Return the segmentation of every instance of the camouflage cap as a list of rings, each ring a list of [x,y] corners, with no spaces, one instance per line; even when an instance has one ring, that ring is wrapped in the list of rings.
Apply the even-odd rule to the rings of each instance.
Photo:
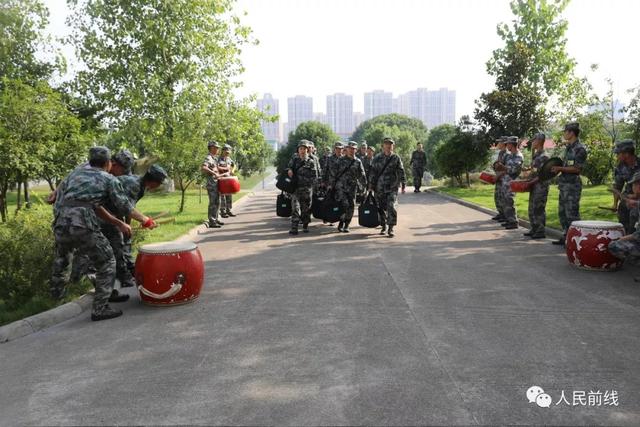
[[[509,144],[518,144],[519,140],[517,136],[511,136],[507,138],[506,143]]]
[[[539,132],[535,134],[533,139],[536,140],[540,140],[545,141],[546,139],[546,135],[543,133]]]
[[[365,141],[364,141],[359,145],[362,147],[367,148],[368,146],[367,142]]]
[[[125,171],[130,171],[133,166],[135,160],[133,155],[130,151],[125,149],[120,151],[113,155],[111,160],[117,163],[125,169]]]
[[[634,152],[635,150],[635,141],[631,139],[623,139],[625,140],[618,141],[615,145],[613,151],[616,155],[617,154],[624,152]]]
[[[161,183],[169,176],[164,169],[160,166],[156,164],[152,164],[145,175],[145,178],[149,180]]]
[[[578,122],[570,122],[564,125],[564,131],[580,132],[580,127]]]
[[[315,147],[315,145],[313,141],[307,140],[306,141],[309,147]]]
[[[640,181],[640,172],[636,172],[632,177],[630,181],[628,181],[628,184],[632,184]]]
[[[351,141],[350,140],[347,144],[348,149],[349,148],[353,148],[357,149],[358,147],[358,146],[357,142]]]
[[[297,146],[298,148],[302,147],[309,148],[309,146],[308,141],[303,139],[303,140],[300,141]]]
[[[209,148],[214,147],[219,148],[220,146],[218,142],[214,140],[212,140],[208,142],[207,147]]]
[[[383,144],[386,143],[395,144],[395,142],[392,138],[386,137],[383,140]]]
[[[103,146],[94,146],[89,149],[89,156],[88,158],[90,162],[94,161],[101,162],[107,162],[111,156],[110,151],[107,147]]]
[[[496,139],[496,143],[505,143],[507,141],[508,137],[506,136],[501,136],[497,138]]]
[[[232,149],[232,148],[229,144],[225,144],[223,147],[223,151],[231,151]]]
[[[337,141],[339,142],[335,142],[334,147],[335,148],[340,148],[340,149],[344,148],[344,145],[342,141]]]

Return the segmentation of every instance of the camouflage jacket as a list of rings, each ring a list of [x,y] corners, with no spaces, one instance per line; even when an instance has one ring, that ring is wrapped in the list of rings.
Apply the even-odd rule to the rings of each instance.
[[[566,147],[563,159],[563,167],[576,167],[582,169],[586,163],[588,153],[586,148],[579,139]],[[558,179],[558,183],[574,183],[576,184],[581,182],[579,174],[561,173]]]
[[[316,163],[316,167],[318,174],[319,178],[323,176],[322,166],[321,168],[320,159],[314,154],[310,154],[309,157],[311,157],[314,161]]]
[[[301,158],[297,155],[289,161],[287,169],[293,171],[297,179],[298,188],[312,188],[318,180],[318,172],[316,167],[316,163],[311,157],[307,156],[305,158]]]
[[[549,156],[543,151],[538,151],[540,152],[535,152],[532,156],[532,161],[531,165],[532,173],[532,177],[534,177],[538,175],[540,169],[549,158]]]
[[[515,152],[517,153],[507,153],[504,159],[504,163],[506,168],[505,178],[515,179],[519,176],[521,172],[524,159],[520,151]]]
[[[331,172],[331,170],[335,168],[337,166],[338,162],[342,156],[336,156],[335,153],[327,157],[325,164],[323,167],[323,182],[328,185]]]
[[[504,160],[507,154],[506,148],[505,150],[498,151],[498,155],[496,161],[496,162],[504,164]],[[493,169],[495,170],[495,166]]]
[[[372,160],[368,156],[361,159],[366,176],[369,177],[370,173],[371,166]]]
[[[344,193],[355,194],[359,188],[363,189],[366,184],[366,177],[362,163],[358,158],[350,158],[346,156],[345,157],[341,157],[337,164],[337,167],[331,170],[329,181],[329,185],[336,190]]]
[[[54,221],[54,227],[70,226],[94,230],[98,230],[100,226],[98,219],[95,213],[95,206],[107,206],[110,202],[118,212],[128,216],[134,207],[126,195],[119,180],[101,169],[95,168],[89,169],[76,169],[63,181],[58,195],[60,202],[57,206],[56,215]]]
[[[636,158],[634,165],[630,166],[623,163],[618,164],[614,171],[614,180],[613,187],[618,190],[622,192],[622,194],[627,195],[632,193],[632,185],[626,185],[636,172],[640,172],[640,161]]]
[[[235,167],[235,162],[229,157],[224,157],[220,156],[219,158],[218,156],[217,166],[223,168],[228,168],[229,173],[230,172],[234,172],[233,171]]]
[[[216,170],[219,161],[219,157],[208,154],[203,163],[203,166],[207,166],[209,169]],[[207,188],[217,188],[217,178],[213,176],[207,174]]]
[[[135,207],[137,203],[144,195],[144,188],[141,177],[131,174],[124,174],[115,178],[121,183],[125,196],[128,198],[131,205]],[[127,214],[118,210],[112,202],[105,203],[105,208],[117,217],[120,218],[127,216]]]
[[[412,154],[410,162],[410,166],[414,168],[425,168],[426,166],[426,153],[423,151],[415,150]]]
[[[394,153],[386,157],[384,153],[379,153],[373,158],[370,171],[369,182],[373,186],[375,191],[379,193],[390,193],[397,192],[400,184],[406,183],[406,177],[404,167],[402,161],[398,155]],[[389,162],[385,169],[387,161]]]

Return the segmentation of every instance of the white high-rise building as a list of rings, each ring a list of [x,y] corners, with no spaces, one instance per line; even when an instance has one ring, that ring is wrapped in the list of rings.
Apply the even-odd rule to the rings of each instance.
[[[279,103],[278,99],[274,99],[270,93],[265,93],[263,98],[257,100],[257,109],[270,118],[279,114]],[[266,140],[272,144],[281,141],[279,118],[278,121],[270,122],[262,120],[261,123],[261,129]]]
[[[353,115],[353,121],[354,131],[364,120],[365,122],[365,116],[363,113],[359,112],[354,112]]]
[[[293,132],[301,123],[313,120],[313,98],[301,95],[296,96],[288,99],[288,128],[290,132]]]
[[[338,93],[327,96],[327,123],[333,130],[337,134],[342,138],[348,138],[352,133],[354,129],[353,120],[353,96],[342,93]]]
[[[313,120],[319,122],[323,124],[326,124],[327,122],[327,116],[325,113],[319,112],[314,112],[313,115]]]
[[[434,91],[430,91],[425,88],[421,88],[401,95],[394,102],[395,105],[394,112],[416,118],[420,120],[429,128],[444,124],[455,124],[455,92],[444,88]]]
[[[367,120],[380,115],[389,114],[393,112],[393,95],[391,92],[387,92],[380,90],[376,90],[364,94],[364,118]]]

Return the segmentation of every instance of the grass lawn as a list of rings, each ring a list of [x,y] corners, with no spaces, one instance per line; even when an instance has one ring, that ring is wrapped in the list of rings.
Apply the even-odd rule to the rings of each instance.
[[[599,186],[584,186],[582,192],[580,211],[581,218],[584,220],[600,220],[613,221],[617,222],[617,217],[615,213],[605,210],[599,209],[598,206],[611,206],[613,202],[613,195],[607,190],[608,186],[604,185]],[[495,210],[495,207],[493,195],[494,189],[493,185],[483,184],[474,184],[469,188],[445,187],[436,188],[436,190],[474,203]],[[551,185],[546,209],[547,217],[547,226],[554,228],[561,229],[558,217],[558,189],[556,185]],[[518,217],[528,219],[528,205],[529,193],[516,193],[516,206]]]

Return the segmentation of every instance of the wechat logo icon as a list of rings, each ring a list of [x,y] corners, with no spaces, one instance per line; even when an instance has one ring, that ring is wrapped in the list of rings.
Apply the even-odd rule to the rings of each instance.
[[[529,403],[536,403],[540,407],[544,407],[548,408],[551,406],[552,400],[550,395],[546,394],[542,388],[538,386],[532,386],[527,390],[526,395]]]

